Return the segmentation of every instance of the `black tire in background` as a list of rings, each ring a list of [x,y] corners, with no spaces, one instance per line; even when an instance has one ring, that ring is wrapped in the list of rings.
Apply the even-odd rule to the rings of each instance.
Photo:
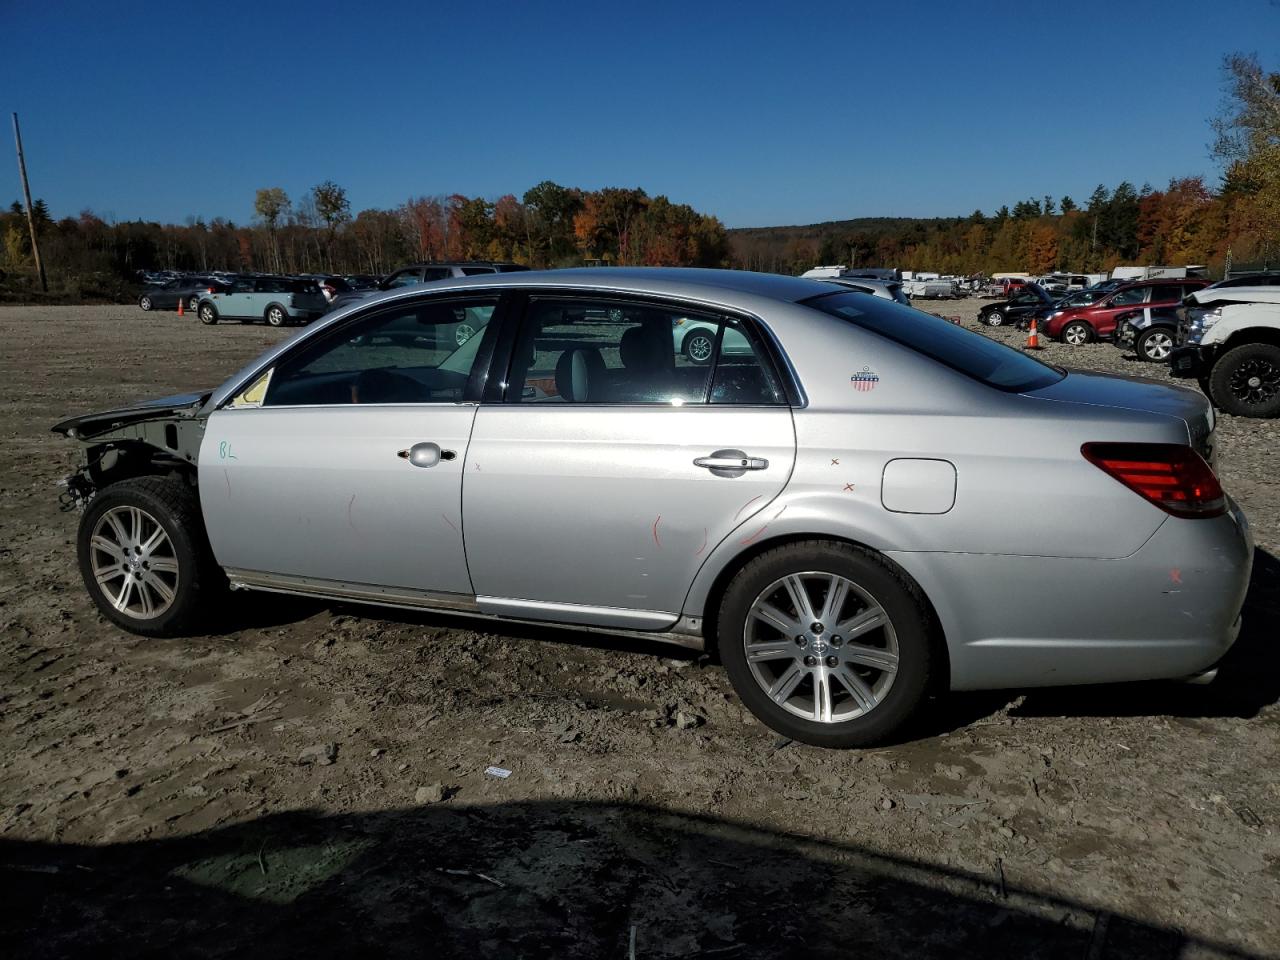
[[[815,540],[788,544],[760,554],[735,575],[723,597],[717,621],[717,650],[734,687],[748,709],[768,727],[789,738],[816,746],[842,748],[875,746],[893,739],[918,717],[944,666],[923,597],[916,587],[872,552],[843,542]],[[835,722],[806,721],[776,703],[753,674],[747,652],[746,620],[759,594],[780,579],[802,572],[808,574],[832,574],[843,577],[873,597],[889,618],[896,640],[899,661],[891,685],[874,707],[851,719]]]
[[[1208,378],[1210,399],[1223,411],[1238,416],[1261,418],[1274,418],[1280,415],[1280,346],[1268,343],[1249,343],[1234,348],[1221,355],[1214,364]]]
[[[199,319],[202,324],[211,325],[218,323],[219,315],[217,310],[212,303],[205,302],[198,305],[197,314]]]
[[[180,478],[140,477],[106,486],[93,497],[81,518],[77,535],[77,550],[80,572],[92,600],[106,618],[130,632],[147,636],[166,637],[185,634],[195,626],[225,586],[225,579],[214,559],[205,533],[196,490]],[[174,596],[165,610],[152,618],[142,618],[116,608],[107,592],[117,593],[124,583],[119,574],[127,565],[123,556],[117,557],[101,534],[112,526],[102,522],[106,514],[134,508],[149,521],[144,529],[161,528],[172,550],[164,550],[164,559],[176,562],[176,574],[165,579]],[[113,574],[116,579],[104,581],[104,572]],[[130,525],[123,522],[126,534]]]

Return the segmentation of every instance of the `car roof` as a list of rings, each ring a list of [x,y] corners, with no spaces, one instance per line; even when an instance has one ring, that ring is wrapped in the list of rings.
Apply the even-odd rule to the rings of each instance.
[[[560,285],[570,288],[593,288],[614,290],[621,292],[705,298],[711,295],[730,293],[744,294],[788,302],[795,302],[833,292],[830,284],[820,279],[807,279],[781,275],[722,269],[658,267],[597,267],[490,274],[437,281],[431,285],[432,290],[463,289],[470,287]],[[418,288],[409,287],[387,292],[382,296],[404,295],[398,291],[411,291]]]

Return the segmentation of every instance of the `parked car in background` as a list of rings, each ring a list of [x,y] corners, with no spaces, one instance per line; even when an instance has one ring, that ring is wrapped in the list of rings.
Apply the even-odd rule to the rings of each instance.
[[[1192,278],[1144,280],[1125,284],[1116,288],[1090,305],[1073,308],[1058,314],[1045,322],[1042,333],[1069,345],[1080,345],[1113,336],[1118,316],[1142,307],[1172,307],[1177,305],[1185,295],[1206,286],[1208,281]]]
[[[1116,347],[1122,350],[1133,350],[1139,359],[1149,362],[1166,363],[1177,345],[1179,319],[1178,308],[1173,306],[1156,307],[1146,307],[1118,315],[1113,342]]]
[[[1257,287],[1272,286],[1280,286],[1280,271],[1263,271],[1265,272],[1236,275],[1211,284],[1209,288]]]
[[[81,508],[76,548],[85,589],[108,621],[140,635],[169,636],[208,629],[207,613],[230,587],[609,631],[715,650],[744,706],[783,736],[827,747],[867,746],[898,736],[938,692],[1202,676],[1235,641],[1254,552],[1246,521],[1209,466],[1215,422],[1208,402],[1193,392],[1131,379],[1063,371],[978,334],[885,299],[796,278],[733,271],[618,269],[478,276],[397,290],[317,324],[268,350],[215,390],[62,421],[54,429],[84,445],[84,464],[65,480],[66,495]],[[386,345],[380,333],[409,322],[419,331],[456,323],[458,308],[485,312],[484,331],[451,350],[439,335]],[[694,317],[719,329],[710,363],[691,363],[674,348],[674,321]],[[1052,510],[1009,511],[1008,489],[1033,489]],[[731,329],[751,348],[740,355],[722,350]],[[1192,571],[1170,598],[1169,569]]]
[[[1038,324],[1042,328],[1047,321],[1071,309],[1091,305],[1106,295],[1110,288],[1092,287],[1070,293],[1055,299],[1053,303],[1034,314]]]
[[[138,304],[143,310],[166,309],[176,310],[180,302],[189,310],[196,311],[200,296],[228,288],[231,284],[223,278],[206,277],[187,277],[170,280],[159,286],[149,288],[139,297]]]
[[[1213,287],[1191,293],[1179,311],[1179,345],[1170,358],[1170,373],[1177,377],[1194,377],[1216,406],[1233,415],[1266,418],[1280,417],[1280,285],[1246,287]]]
[[[373,289],[349,291],[339,295],[333,305],[335,309],[366,298],[375,292],[449,279],[509,272],[529,271],[527,266],[511,262],[485,261],[461,261],[457,262],[436,262],[412,264],[401,268],[381,279]]]
[[[980,310],[976,320],[990,326],[1001,326],[1029,322],[1030,318],[1055,303],[1055,299],[1036,283],[1025,283],[1006,300],[985,304]]]
[[[353,291],[376,290],[382,278],[375,275],[367,275],[353,274],[342,277],[348,284]]]
[[[215,324],[222,320],[238,320],[245,323],[263,320],[270,325],[278,327],[293,322],[308,322],[324,314],[330,305],[315,280],[272,276],[251,276],[238,278],[228,289],[203,295],[198,303],[197,314],[203,324]]]
[[[312,280],[316,283],[328,304],[332,306],[341,294],[350,292],[355,289],[344,277],[328,274],[316,275],[305,275],[300,278]]]

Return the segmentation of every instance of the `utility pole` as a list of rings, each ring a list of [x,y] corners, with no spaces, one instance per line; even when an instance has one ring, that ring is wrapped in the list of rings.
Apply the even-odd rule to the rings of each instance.
[[[42,291],[48,292],[47,279],[38,248],[38,243],[33,215],[32,203],[24,157],[17,113],[13,111],[12,118],[18,161],[23,188],[26,209],[26,213],[35,264],[39,275]]]

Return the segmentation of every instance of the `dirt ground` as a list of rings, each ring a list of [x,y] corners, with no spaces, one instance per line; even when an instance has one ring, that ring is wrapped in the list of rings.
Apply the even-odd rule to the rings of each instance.
[[[1219,430],[1223,482],[1249,513],[1259,547],[1243,634],[1215,686],[1148,684],[948,697],[926,729],[901,745],[865,752],[829,752],[782,741],[746,713],[719,667],[660,644],[268,597],[237,598],[201,638],[144,641],[108,625],[89,604],[74,562],[75,516],[58,512],[56,482],[76,464],[77,448],[47,430],[60,417],[217,383],[284,332],[115,307],[0,308],[0,677],[0,952],[4,957],[342,955],[622,958],[923,956],[1154,957],[1280,956],[1280,485],[1280,424],[1223,418]],[[1043,355],[1068,365],[1164,377],[1107,345],[1053,346]],[[921,305],[972,322],[978,301]],[[1009,513],[1053,507],[1010,489]]]

